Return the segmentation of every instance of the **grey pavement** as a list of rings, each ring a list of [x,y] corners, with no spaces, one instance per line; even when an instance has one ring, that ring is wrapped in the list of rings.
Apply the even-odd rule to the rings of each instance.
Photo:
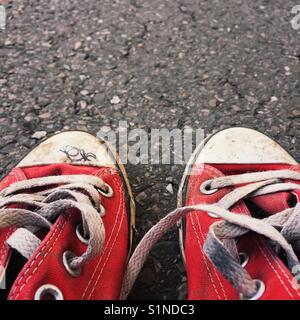
[[[300,30],[294,30],[290,22],[294,15],[290,12],[295,5],[300,5],[300,0],[259,0],[255,1],[239,0],[100,0],[15,0],[6,4],[8,17],[6,32],[0,31],[0,153],[1,175],[5,174],[42,139],[60,131],[74,129],[85,130],[95,133],[103,126],[117,128],[120,120],[127,120],[132,128],[182,128],[188,125],[194,128],[203,128],[207,134],[231,126],[247,126],[264,132],[277,140],[299,161],[300,133]],[[176,205],[176,194],[183,167],[168,165],[128,165],[127,169],[137,201],[137,228],[139,232],[137,242],[150,227]],[[161,240],[149,258],[130,298],[183,299],[186,293],[186,276],[179,251],[175,228]],[[172,184],[173,194],[165,188]]]

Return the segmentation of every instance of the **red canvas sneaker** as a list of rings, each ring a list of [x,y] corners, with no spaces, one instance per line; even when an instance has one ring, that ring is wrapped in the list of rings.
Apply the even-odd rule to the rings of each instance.
[[[233,128],[216,133],[207,139],[197,148],[186,168],[181,184],[178,196],[178,209],[168,215],[149,231],[139,245],[131,258],[125,279],[124,290],[129,291],[148,253],[156,241],[174,224],[180,220],[180,243],[187,270],[189,299],[209,299],[213,300],[240,299],[264,300],[273,299],[300,299],[300,293],[300,266],[299,262],[300,250],[300,166],[282,147],[266,136],[253,130],[242,128]]]
[[[78,299],[88,300],[93,299],[119,299],[124,272],[131,246],[134,221],[134,204],[129,184],[124,168],[113,151],[109,148],[105,142],[87,133],[74,131],[58,134],[42,143],[26,156],[0,183],[0,282],[2,286],[0,293],[2,299],[18,300],[29,299],[43,300]]]

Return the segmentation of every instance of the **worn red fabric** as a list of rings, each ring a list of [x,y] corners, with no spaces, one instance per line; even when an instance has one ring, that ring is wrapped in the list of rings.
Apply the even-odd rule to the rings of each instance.
[[[103,218],[106,234],[105,244],[102,253],[95,257],[84,265],[81,275],[77,278],[71,277],[66,271],[62,262],[63,251],[70,250],[79,256],[86,250],[86,246],[77,239],[75,230],[80,221],[80,216],[68,212],[60,216],[42,242],[39,248],[26,264],[17,278],[11,290],[8,298],[12,300],[27,299],[34,299],[35,294],[39,287],[45,284],[51,284],[57,286],[62,291],[64,298],[68,300],[113,299],[118,299],[128,254],[128,221],[126,209],[126,195],[122,181],[117,170],[105,167],[100,168],[85,166],[77,166],[66,164],[53,164],[53,165],[24,168],[16,168],[0,182],[0,190],[17,181],[40,177],[58,175],[71,175],[88,174],[98,176],[111,186],[115,195],[111,198],[102,197],[102,203],[106,210],[106,214]],[[9,252],[5,240],[11,232],[7,229],[1,229],[0,234],[0,266],[5,266]]]
[[[224,300],[239,299],[239,294],[214,266],[207,257],[203,250],[203,245],[210,225],[218,220],[211,217],[205,212],[192,212],[186,217],[185,246],[186,263],[188,282],[188,299]],[[249,257],[249,261],[246,267],[247,270],[253,278],[262,280],[266,284],[266,289],[261,299],[266,300],[277,299],[296,300],[300,300],[300,290],[296,287],[291,273],[280,259],[272,250],[265,239],[261,236],[252,233],[248,233],[239,240],[238,244],[239,252],[245,252]],[[201,194],[199,189],[201,184],[206,180],[225,175],[236,174],[269,170],[290,169],[300,172],[300,166],[280,165],[195,165],[192,169],[192,173],[189,178],[186,193],[186,201],[185,205],[205,204],[214,204],[234,188],[224,188],[211,195],[205,195]],[[273,195],[269,195],[258,197],[253,200],[255,204],[265,210],[268,215],[283,210],[288,207],[291,194],[286,192]],[[250,215],[251,213],[243,201],[231,209],[233,212]]]

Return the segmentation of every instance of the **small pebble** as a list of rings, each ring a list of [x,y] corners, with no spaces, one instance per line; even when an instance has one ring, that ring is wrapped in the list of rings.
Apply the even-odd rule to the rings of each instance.
[[[211,99],[209,102],[209,106],[213,108],[215,108],[217,105],[217,100],[215,99]]]
[[[121,100],[120,99],[118,96],[115,96],[110,100],[111,104],[119,104]]]
[[[89,95],[89,91],[87,90],[83,90],[79,93],[83,96],[88,96]]]
[[[172,184],[168,184],[166,188],[167,191],[172,194],[174,193]]]
[[[77,104],[80,109],[86,109],[87,105],[87,102],[83,100],[81,101],[79,101],[78,104]]]
[[[47,135],[47,132],[45,131],[38,131],[34,133],[31,137],[31,138],[39,140],[43,138]]]
[[[81,41],[77,41],[74,46],[74,50],[76,51],[81,48],[82,44],[82,42]]]
[[[144,192],[139,193],[136,197],[136,202],[137,202],[142,206],[144,205],[147,198],[147,194]]]
[[[278,98],[274,96],[272,96],[270,100],[271,102],[275,102],[278,101]]]

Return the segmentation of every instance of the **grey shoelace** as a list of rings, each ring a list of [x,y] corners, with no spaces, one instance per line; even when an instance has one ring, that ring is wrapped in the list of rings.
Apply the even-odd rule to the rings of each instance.
[[[101,216],[105,215],[105,210],[101,204],[101,194],[106,197],[110,197],[113,191],[110,186],[103,182],[100,178],[89,175],[67,175],[63,176],[52,176],[27,180],[15,183],[0,192],[0,228],[14,227],[17,228],[7,240],[7,244],[28,259],[31,257],[41,244],[41,240],[34,233],[41,228],[46,228],[50,229],[54,220],[61,214],[70,213],[75,211],[66,209],[77,209],[81,213],[82,221],[83,236],[87,241],[87,250],[80,256],[75,256],[70,258],[69,265],[72,270],[78,269],[89,259],[101,252],[105,238],[105,231]],[[17,208],[10,206],[16,204]],[[34,190],[45,190],[35,192]]]
[[[300,204],[264,219],[259,219],[246,215],[238,214],[228,211],[236,203],[245,198],[285,191],[300,190],[300,185],[293,183],[282,183],[282,179],[300,181],[300,174],[291,170],[266,171],[265,172],[251,173],[222,177],[207,181],[200,187],[203,192],[211,193],[225,187],[236,186],[235,190],[224,196],[218,203],[211,205],[201,205],[179,208],[170,213],[157,224],[149,230],[137,247],[130,259],[124,280],[120,298],[125,299],[129,293],[150,251],[157,241],[175,224],[183,217],[193,211],[199,211],[199,214],[208,214],[223,219],[211,224],[204,246],[204,250],[211,261],[241,294],[241,298],[250,299],[256,296],[257,290],[257,280],[251,278],[250,274],[241,265],[235,239],[240,236],[250,231],[262,235],[271,240],[275,248],[282,248],[286,254],[288,267],[291,271],[294,265],[300,265],[292,244],[295,245],[300,238]],[[237,186],[244,184],[247,186]]]

